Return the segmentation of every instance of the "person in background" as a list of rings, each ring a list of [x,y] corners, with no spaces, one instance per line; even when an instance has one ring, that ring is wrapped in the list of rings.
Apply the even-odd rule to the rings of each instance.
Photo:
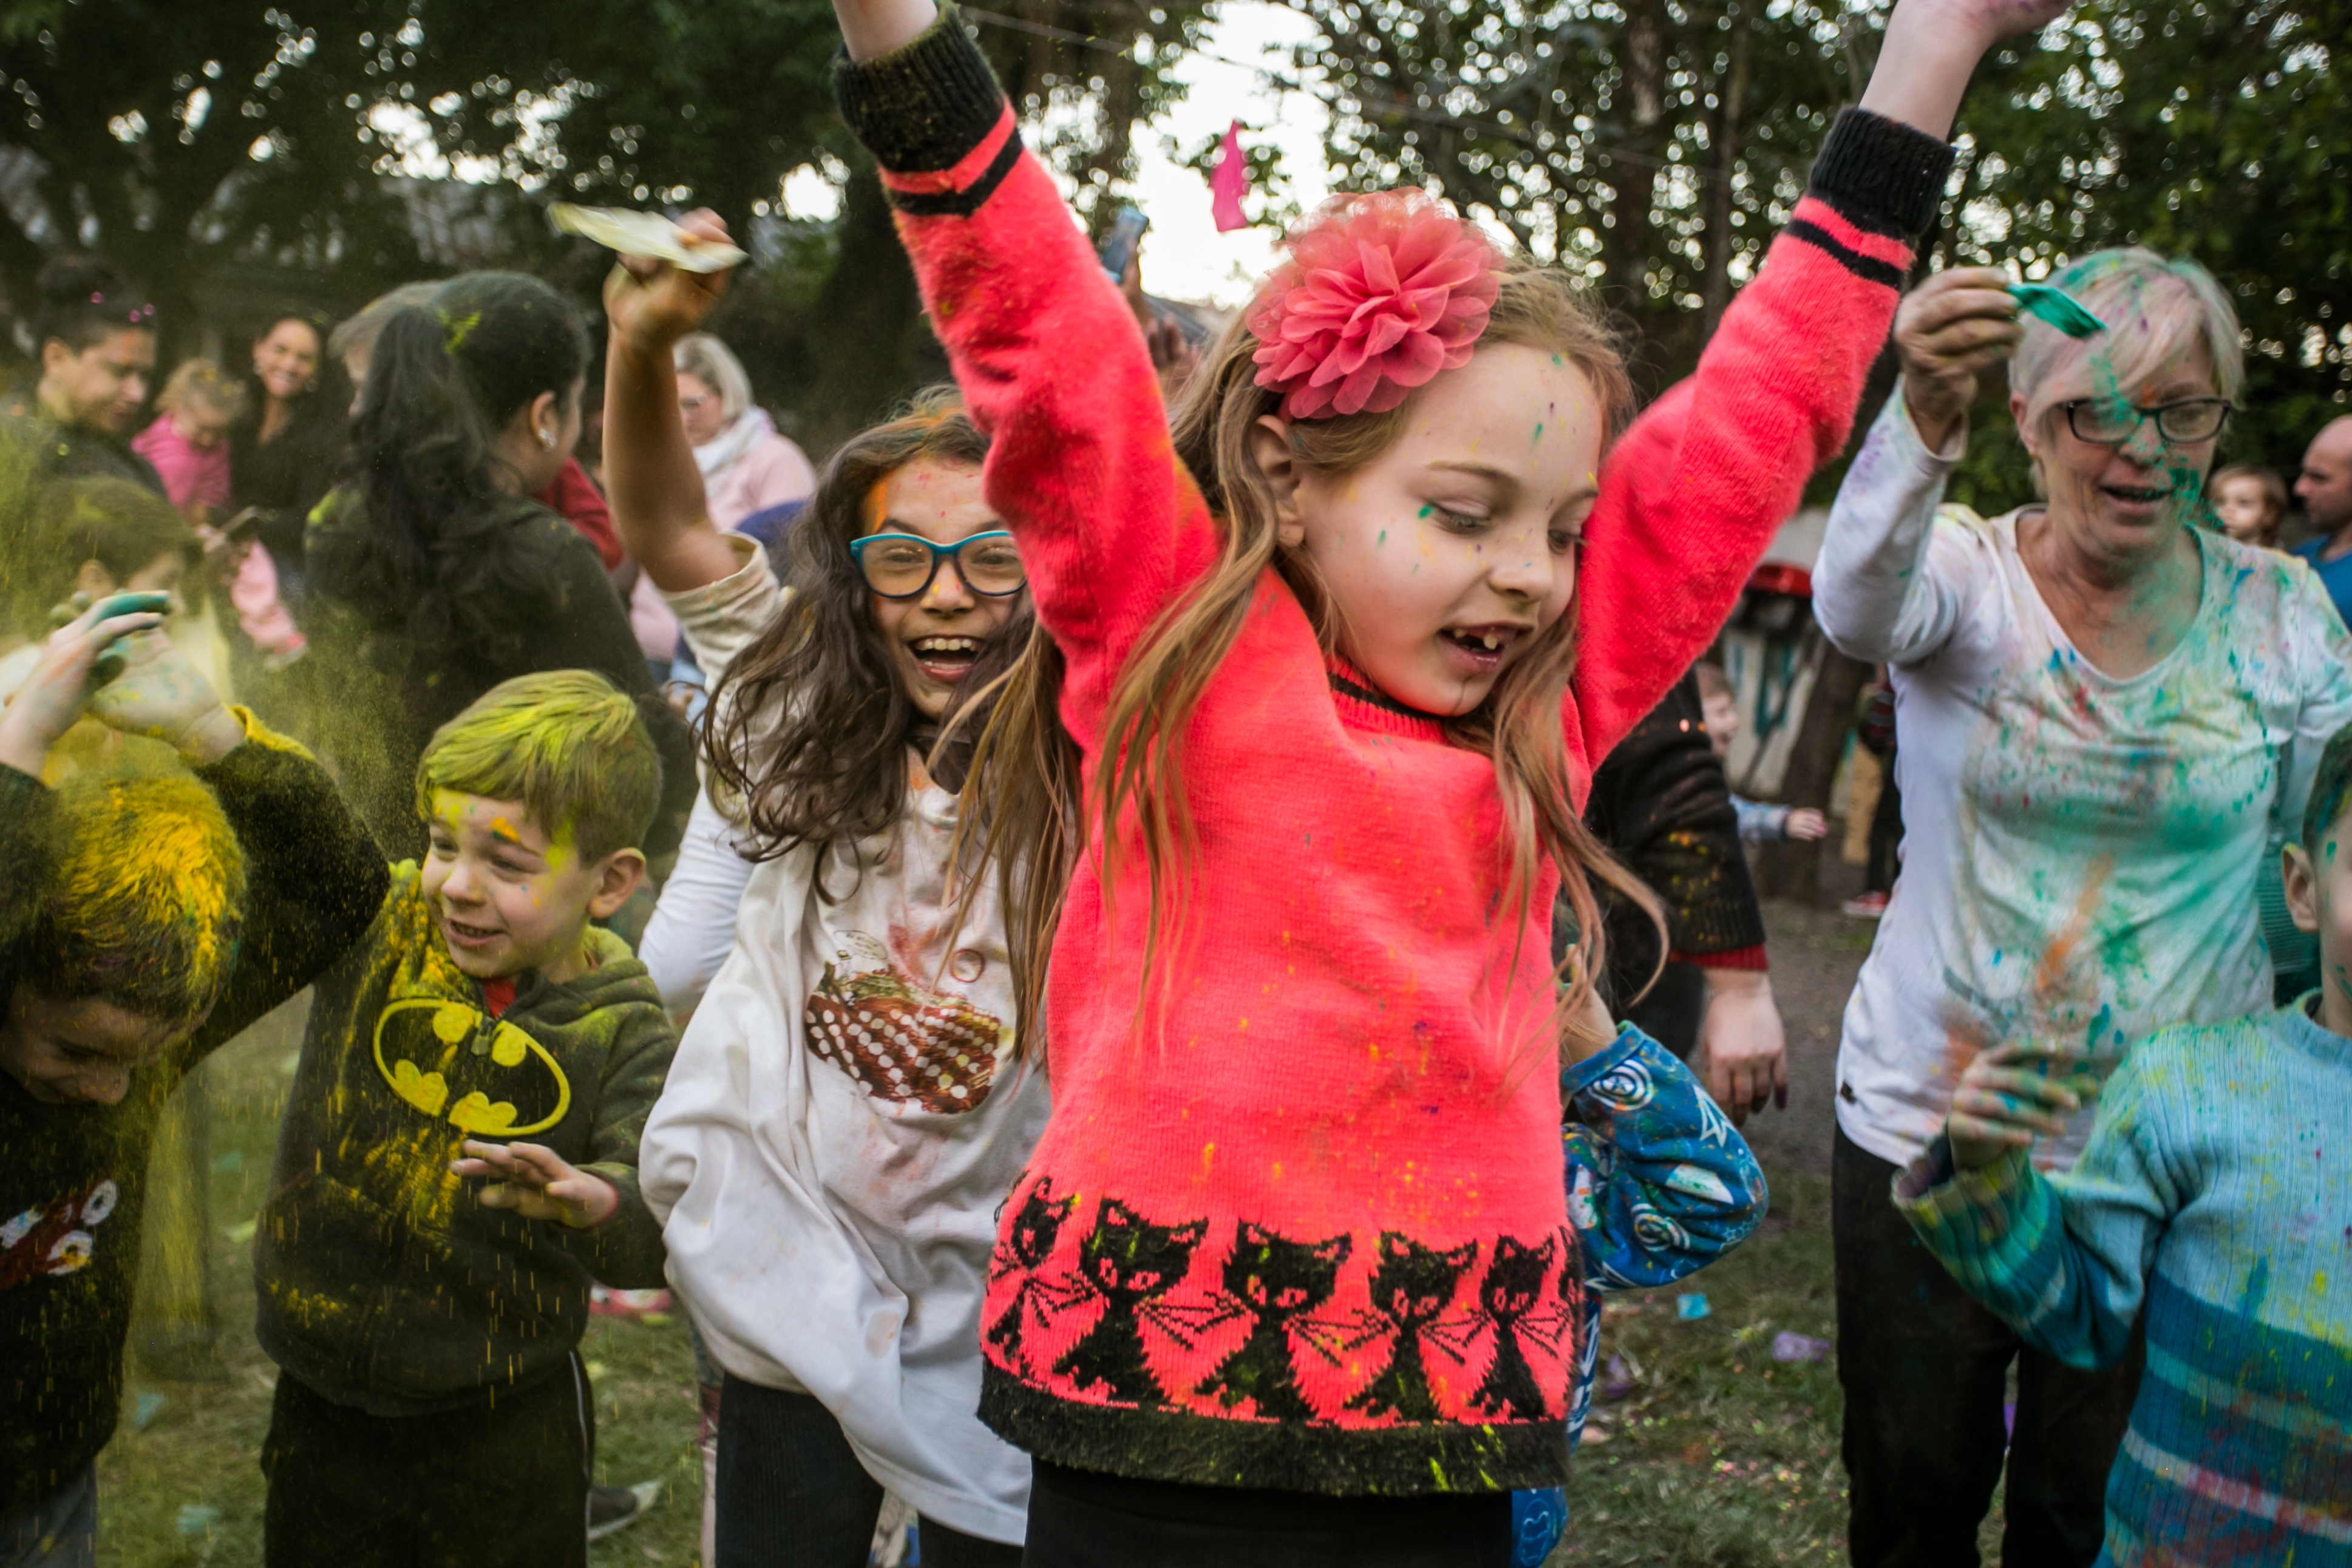
[[[347,399],[324,359],[325,323],[307,313],[289,310],[275,317],[252,342],[247,407],[230,432],[232,494],[236,508],[258,507],[264,515],[255,535],[273,558],[281,592],[299,603],[302,592],[304,526],[310,510],[332,486],[345,444]]]
[[[2314,565],[2341,616],[2352,625],[2352,415],[2339,416],[2322,428],[2307,448],[2293,492],[2304,507],[2306,521],[2315,537],[2295,548],[2294,553]]]
[[[119,593],[160,593],[167,596],[166,622],[181,609],[178,591],[200,552],[199,541],[185,521],[163,497],[128,479],[90,476],[52,483],[32,497],[25,521],[22,550],[7,578],[8,618],[25,643],[0,660],[0,701],[12,697],[41,658],[56,610],[79,592],[93,601]]]
[[[1665,952],[1661,955],[1659,927],[1639,904],[1610,894],[1606,901],[1607,993],[1614,1018],[1638,1026],[1679,1060],[1692,1060],[1713,1097],[1738,1121],[1786,1095],[1785,1032],[1769,985],[1762,915],[1739,841],[1736,812],[1719,758],[1711,746],[1696,678],[1688,673],[1596,768],[1585,821],[1593,832],[1652,888],[1666,907]],[[1565,956],[1574,923],[1563,906],[1554,913],[1555,963]]]
[[[1734,792],[1728,796],[1737,816],[1740,840],[1751,843],[1819,841],[1827,834],[1827,821],[1821,810],[1752,800]],[[1715,664],[1703,662],[1694,667],[1710,748],[1719,761],[1726,760],[1741,724],[1736,695],[1724,671]]]
[[[1890,903],[1899,864],[1903,833],[1901,797],[1895,776],[1896,734],[1894,694],[1883,666],[1861,695],[1855,734],[1857,743],[1877,758],[1880,766],[1881,787],[1867,828],[1864,891],[1841,904],[1841,912],[1853,918],[1883,919]]]
[[[155,467],[172,504],[180,509],[205,544],[207,573],[215,583],[225,583],[241,632],[267,661],[281,664],[301,653],[305,640],[281,601],[274,562],[268,550],[252,538],[232,539],[221,531],[233,494],[228,433],[246,407],[247,390],[208,360],[189,360],[174,370],[157,399],[159,416],[132,444]]]
[[[678,387],[677,404],[704,484],[709,518],[719,530],[732,531],[749,516],[810,497],[816,486],[814,469],[798,445],[776,431],[768,413],[752,402],[750,379],[740,361],[716,335],[701,330],[678,340],[673,351]],[[649,661],[666,674],[681,645],[677,622],[651,584],[639,581],[630,596],[631,621]]]
[[[2352,1562],[2352,1291],[2344,1287],[2345,1239],[2336,1224],[2352,1212],[2352,1166],[2343,1132],[2352,1122],[2352,991],[2336,984],[2231,1022],[2168,1030],[2138,1045],[2099,1092],[2097,1071],[2064,1041],[2022,1033],[1995,1041],[1962,1074],[1943,1132],[1898,1176],[1894,1197],[1921,1241],[1976,1300],[2044,1354],[2084,1369],[2116,1364],[2144,1333],[2148,1365],[2106,1489],[2104,1564],[2228,1563],[2233,1568],[2325,1568]],[[2336,852],[2352,829],[2352,727],[2326,743],[2296,841],[2284,850],[2283,874],[2296,925],[2317,937],[2324,971],[2340,978],[2352,971],[2352,855]],[[2095,1092],[2100,1103],[2087,1145],[2070,1172],[2044,1176],[2029,1155]]]
[[[2233,464],[2216,470],[2207,486],[2207,500],[2224,533],[2238,542],[2266,548],[2276,548],[2278,533],[2287,509],[2288,493],[2285,482],[2274,470],[2253,465]]]
[[[93,1564],[97,1501],[93,1463],[117,1427],[133,1300],[140,1293],[142,1230],[154,1207],[149,1153],[165,1107],[188,1071],[300,988],[366,929],[388,886],[385,864],[318,762],[221,699],[156,628],[152,601],[108,598],[44,641],[37,662],[0,722],[0,1563],[67,1568]],[[44,782],[54,745],[86,715],[159,746],[172,760],[163,774],[81,774],[53,789]],[[110,680],[94,673],[110,643],[126,662]]]
[[[1933,276],[1905,300],[1893,332],[1903,375],[1840,485],[1814,577],[1814,611],[1827,637],[1849,657],[1888,664],[1900,713],[1904,897],[1890,904],[1843,1016],[1831,1199],[1844,1461],[1852,1480],[1850,1544],[1857,1568],[1973,1566],[1982,1520],[2005,1473],[2005,1562],[2087,1565],[2101,1554],[2101,1500],[2142,1372],[2137,1341],[2098,1371],[2051,1357],[1969,1296],[1922,1247],[1887,1197],[1891,1182],[1943,1129],[1961,1062],[1974,1048],[2062,1037],[2110,1061],[2160,1028],[2241,1019],[2270,1002],[2273,975],[2259,925],[2259,870],[2280,829],[2294,833],[2323,746],[2352,716],[2352,641],[2305,564],[2201,528],[2203,478],[2244,377],[2242,338],[2228,293],[2199,265],[2130,247],[2078,257],[2048,280],[2110,327],[2082,340],[2019,312],[2005,273],[1961,267]],[[1963,455],[1979,374],[2011,357],[2010,410],[2047,500],[1991,518],[1941,505],[1946,478]],[[2043,1145],[2042,1166],[2063,1169],[2083,1147],[2081,1124]],[[2012,1362],[2016,1405],[2004,1459],[2003,1415]]]
[[[213,520],[230,505],[230,457],[227,440],[231,426],[246,407],[246,390],[209,360],[191,359],[177,366],[156,398],[157,418],[131,442],[132,447],[155,468],[167,497],[195,525]]]
[[[472,273],[448,282],[427,305],[394,311],[375,342],[344,479],[314,513],[307,545],[314,580],[308,610],[312,718],[362,817],[394,854],[421,855],[425,836],[411,796],[417,760],[433,731],[499,681],[540,670],[582,668],[598,671],[648,708],[645,719],[664,758],[665,804],[646,849],[656,859],[675,849],[696,787],[691,741],[682,720],[661,701],[595,552],[572,526],[532,499],[556,480],[576,437],[588,347],[575,309],[546,284],[517,273]]]
[[[575,453],[569,455],[552,481],[536,496],[541,504],[566,518],[595,549],[602,565],[625,600],[635,580],[611,521],[609,509],[598,486]],[[408,306],[429,306],[443,286],[439,280],[404,284],[373,300],[335,329],[329,341],[329,353],[341,363],[354,389],[354,414],[358,390],[364,386],[377,338],[394,313]]]
[[[42,477],[100,476],[129,479],[162,495],[163,486],[152,465],[129,445],[124,437],[146,397],[156,361],[156,312],[153,305],[102,260],[66,256],[47,263],[38,274],[34,327],[40,371],[32,405],[13,421]]]

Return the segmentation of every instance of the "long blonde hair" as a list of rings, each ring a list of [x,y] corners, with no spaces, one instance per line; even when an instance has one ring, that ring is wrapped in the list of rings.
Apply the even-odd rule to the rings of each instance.
[[[1171,416],[1174,445],[1218,522],[1219,553],[1212,570],[1148,630],[1117,676],[1088,810],[1104,826],[1103,888],[1107,912],[1128,851],[1116,827],[1132,812],[1152,908],[1145,939],[1138,1020],[1166,995],[1158,980],[1163,959],[1185,944],[1192,905],[1186,888],[1198,850],[1197,827],[1184,784],[1186,736],[1202,697],[1238,635],[1260,578],[1273,565],[1306,607],[1327,654],[1335,642],[1330,605],[1307,559],[1279,546],[1276,495],[1251,450],[1258,419],[1279,412],[1281,395],[1255,384],[1257,341],[1243,312],[1212,350]],[[1601,916],[1590,884],[1596,878],[1661,920],[1657,899],[1589,832],[1571,803],[1561,712],[1575,654],[1572,612],[1542,632],[1477,709],[1443,722],[1449,743],[1493,757],[1511,856],[1510,891],[1525,921],[1542,855],[1557,864],[1576,931],[1564,967],[1569,982],[1552,1024],[1580,1014],[1603,965]],[[1630,417],[1633,396],[1618,333],[1569,277],[1556,270],[1525,267],[1504,271],[1482,346],[1513,343],[1559,355],[1584,372],[1601,405],[1603,450]],[[1290,423],[1291,452],[1307,467],[1337,477],[1371,463],[1401,435],[1414,407],[1412,398],[1394,410]]]

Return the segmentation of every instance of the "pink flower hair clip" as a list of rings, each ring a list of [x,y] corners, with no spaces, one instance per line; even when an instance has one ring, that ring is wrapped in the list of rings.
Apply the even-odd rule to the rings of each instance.
[[[1283,394],[1282,412],[1293,420],[1392,410],[1438,373],[1467,363],[1496,298],[1499,256],[1477,227],[1449,214],[1423,191],[1407,189],[1334,199],[1285,242],[1291,256],[1262,288],[1247,325],[1261,344],[1255,353],[1255,384]]]

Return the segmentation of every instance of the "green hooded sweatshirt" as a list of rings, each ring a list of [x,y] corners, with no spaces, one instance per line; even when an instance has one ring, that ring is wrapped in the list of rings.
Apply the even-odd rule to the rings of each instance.
[[[257,1239],[257,1337],[281,1368],[326,1398],[384,1416],[457,1408],[552,1373],[575,1347],[587,1322],[591,1281],[623,1289],[661,1286],[666,1249],[635,1179],[638,1139],[674,1053],[676,1035],[647,972],[616,936],[590,928],[592,968],[572,981],[551,985],[535,971],[518,977],[511,1003],[493,1017],[480,985],[457,969],[432,917],[415,862],[403,862],[367,937],[319,982]],[[481,1206],[473,1182],[449,1171],[466,1137],[537,1143],[614,1184],[622,1203],[603,1225],[584,1231]]]

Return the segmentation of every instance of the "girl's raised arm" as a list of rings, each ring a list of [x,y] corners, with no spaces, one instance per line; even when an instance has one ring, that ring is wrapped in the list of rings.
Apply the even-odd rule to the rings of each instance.
[[[606,379],[604,473],[614,521],[625,547],[659,591],[679,593],[726,578],[742,563],[709,519],[705,487],[679,413],[673,350],[679,339],[697,329],[727,287],[728,273],[693,273],[649,257],[623,257],[604,290],[609,326]],[[723,223],[707,210],[688,215],[680,225],[692,236],[722,243],[729,237]]]
[[[1062,710],[1082,746],[1091,746],[1124,657],[1159,614],[1212,566],[1217,545],[1204,503],[1175,456],[1150,356],[1134,317],[1039,163],[1022,149],[1012,110],[952,6],[939,11],[927,0],[835,0],[852,60],[836,68],[836,88],[847,124],[875,156],[936,333],[947,350],[973,422],[992,438],[987,497],[1016,536],[1040,617],[1068,661]]]
[[[1774,531],[1799,506],[1806,480],[1844,445],[1865,377],[1885,339],[1914,256],[1912,240],[1935,217],[1952,156],[1945,139],[1978,58],[2003,37],[2037,28],[2065,10],[2064,0],[1899,0],[1861,107],[1839,117],[1813,168],[1810,187],[1758,275],[1727,309],[1696,371],[1640,418],[1610,456],[1588,537],[1587,562],[1578,591],[1581,653],[1571,689],[1570,739],[1596,765],[1715,635]]]

